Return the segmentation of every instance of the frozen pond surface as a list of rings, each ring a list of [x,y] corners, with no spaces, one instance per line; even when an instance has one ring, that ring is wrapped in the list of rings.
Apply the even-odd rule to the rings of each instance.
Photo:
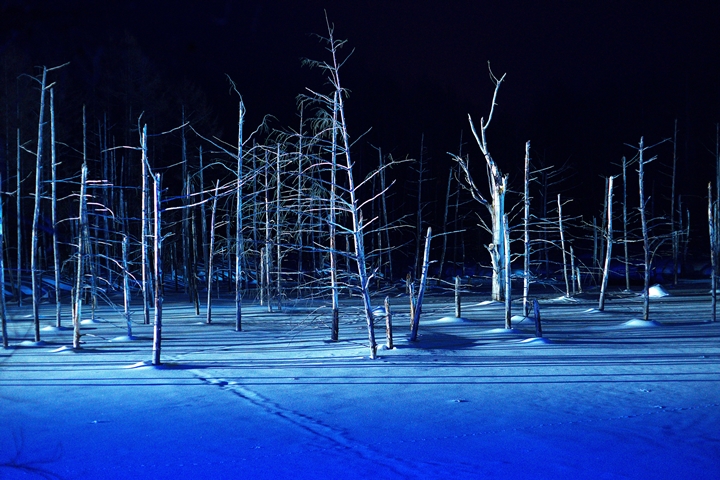
[[[706,283],[675,289],[665,287],[670,296],[651,300],[651,326],[643,323],[640,297],[620,293],[607,300],[605,313],[596,311],[596,295],[582,296],[572,303],[540,298],[545,341],[534,340],[534,323],[515,317],[512,332],[503,331],[503,306],[481,297],[465,299],[461,319],[453,319],[454,307],[447,298],[426,298],[418,343],[408,343],[409,321],[407,298],[392,299],[396,349],[380,349],[378,360],[369,360],[365,325],[354,304],[344,304],[339,343],[329,343],[329,315],[314,305],[294,304],[290,313],[268,313],[265,308],[250,304],[244,309],[243,332],[234,332],[234,316],[229,302],[213,304],[214,324],[206,325],[184,301],[165,300],[162,367],[151,367],[152,327],[135,323],[131,340],[121,317],[110,307],[98,312],[99,323],[82,325],[84,348],[79,353],[70,349],[72,330],[43,330],[41,345],[34,345],[29,309],[9,308],[11,349],[0,351],[0,478],[45,479],[206,479],[248,478],[426,479],[430,478],[717,479],[720,470],[720,323],[710,323],[710,301]],[[376,330],[379,345],[384,343],[384,322],[380,318]],[[43,307],[43,326],[51,323],[52,305]]]

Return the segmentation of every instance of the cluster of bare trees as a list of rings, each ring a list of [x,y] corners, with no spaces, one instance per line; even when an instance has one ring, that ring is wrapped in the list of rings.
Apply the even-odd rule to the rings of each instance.
[[[349,94],[341,82],[343,41],[337,40],[328,21],[327,60],[305,62],[321,70],[330,86],[326,92],[309,90],[299,97],[298,131],[271,129],[264,122],[247,135],[245,106],[235,84],[229,81],[238,99],[237,139],[228,143],[196,126],[181,107],[176,128],[152,132],[139,113],[134,130],[116,136],[107,113],[89,123],[83,106],[77,118],[83,133],[81,145],[57,136],[56,124],[73,120],[56,116],[54,75],[64,66],[43,69],[32,79],[39,93],[36,136],[17,129],[15,173],[3,182],[0,206],[0,285],[11,288],[13,300],[21,306],[29,291],[32,300],[35,342],[41,342],[41,305],[52,292],[55,309],[54,328],[63,328],[63,303],[71,305],[74,348],[81,348],[83,305],[89,306],[92,321],[99,301],[117,304],[120,293],[129,337],[133,337],[130,300],[142,300],[142,323],[154,323],[153,363],[161,363],[163,297],[167,289],[182,290],[200,316],[202,288],[206,288],[206,323],[212,323],[212,294],[225,287],[235,298],[235,330],[242,331],[243,298],[253,297],[270,311],[280,311],[289,297],[319,297],[329,299],[331,341],[339,340],[340,294],[347,291],[361,299],[372,359],[377,353],[371,292],[401,273],[393,270],[391,230],[409,221],[389,215],[387,196],[392,186],[386,172],[398,163],[378,149],[378,164],[362,177],[353,158],[354,143],[344,106]],[[505,302],[505,328],[511,328],[513,262],[522,263],[522,311],[529,316],[531,284],[543,269],[547,278],[563,279],[567,297],[583,290],[583,275],[600,285],[599,310],[604,308],[613,257],[613,244],[623,244],[626,288],[630,289],[630,267],[638,263],[643,273],[644,319],[649,319],[649,292],[653,256],[670,244],[676,277],[689,237],[689,224],[675,191],[676,154],[673,150],[670,216],[649,216],[645,169],[652,161],[641,138],[634,159],[622,161],[622,235],[615,233],[614,176],[607,177],[601,226],[594,220],[589,234],[569,234],[568,229],[585,233],[581,217],[563,217],[563,193],[551,194],[565,168],[533,167],[529,140],[525,145],[523,190],[516,207],[509,203],[510,177],[502,172],[490,150],[488,135],[503,77],[490,75],[495,87],[489,114],[476,126],[470,118],[471,131],[483,157],[488,184],[487,193],[476,180],[477,173],[461,147],[448,177],[441,242],[435,242],[423,216],[423,138],[417,170],[418,178],[415,254],[407,283],[412,308],[411,339],[416,340],[423,299],[431,272],[433,247],[440,250],[437,276],[442,280],[448,242],[469,237],[448,227],[450,210],[461,211],[461,190],[450,188],[454,180],[487,213],[478,217],[491,238],[488,244],[493,300]],[[712,242],[713,280],[717,266],[717,208],[710,198],[709,221]],[[629,207],[627,166],[637,165],[639,197],[636,207]],[[593,238],[592,261],[583,260],[576,247],[588,238]],[[8,237],[6,212],[14,200],[16,233]],[[3,343],[8,346],[4,295],[0,303]],[[27,211],[32,200],[30,243],[25,243]],[[454,281],[459,316],[460,278]],[[179,148],[169,148],[167,138],[179,143]],[[481,243],[479,235],[466,242]],[[386,300],[386,319],[392,317]],[[642,246],[641,261],[634,253]]]

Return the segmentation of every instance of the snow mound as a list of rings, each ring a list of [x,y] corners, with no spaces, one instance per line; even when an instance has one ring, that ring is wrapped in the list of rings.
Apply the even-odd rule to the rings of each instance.
[[[590,308],[586,310],[585,309],[583,313],[593,314],[600,313],[602,312],[596,308]]]
[[[648,321],[640,319],[632,319],[620,325],[621,328],[638,328],[657,327],[662,325],[655,321]]]
[[[27,340],[27,341],[20,342],[19,345],[25,347],[37,347],[46,345],[46,342],[42,341],[40,341],[36,342]]]
[[[90,319],[86,319],[81,321],[81,324],[85,325],[90,324],[102,323],[101,321],[97,320]]]
[[[121,336],[115,337],[109,340],[109,342],[126,342],[138,340],[138,337],[134,336],[130,336],[124,335],[126,336]]]
[[[428,324],[437,324],[458,323],[463,323],[471,321],[463,317],[446,316],[438,319],[429,320],[421,323]]]
[[[520,334],[524,333],[519,330],[513,328],[509,329],[501,328],[497,328],[493,329],[487,330],[481,333],[490,334],[507,334],[509,335]]]
[[[477,303],[475,306],[484,306],[496,304],[500,304],[502,302],[499,302],[491,300],[488,300]]]
[[[669,294],[661,285],[657,284],[650,287],[648,293],[650,298],[660,298],[668,296]]]
[[[563,296],[558,297],[551,299],[547,300],[551,302],[568,303],[578,303],[579,300],[578,300],[574,298],[563,295]]]
[[[152,366],[152,362],[148,361],[142,361],[131,365],[122,367],[122,368],[127,369],[133,369],[146,367],[150,367]]]
[[[58,327],[54,325],[49,325],[44,327],[40,330],[45,331],[63,331],[70,330],[70,328],[68,327],[63,327],[65,326]]]
[[[521,341],[520,344],[528,345],[532,346],[547,345],[551,344],[551,341],[543,337],[533,337]]]
[[[51,351],[51,353],[74,353],[75,349],[72,348],[74,347],[67,346],[63,346],[58,348]]]

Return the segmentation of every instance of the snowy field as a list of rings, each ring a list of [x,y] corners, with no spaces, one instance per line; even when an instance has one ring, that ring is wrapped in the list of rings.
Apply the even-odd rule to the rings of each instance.
[[[450,298],[427,296],[417,342],[408,343],[409,321],[407,297],[393,298],[395,349],[379,349],[379,359],[369,360],[366,329],[354,303],[344,304],[339,343],[329,343],[329,315],[316,305],[297,303],[283,313],[270,313],[255,304],[244,308],[243,332],[235,332],[230,303],[213,304],[214,324],[206,325],[183,301],[165,300],[162,367],[147,366],[152,347],[152,326],[134,324],[135,340],[128,340],[123,319],[111,308],[100,309],[98,323],[83,325],[84,349],[79,352],[61,348],[71,345],[72,331],[42,330],[43,345],[33,345],[30,308],[9,307],[11,349],[0,351],[0,479],[48,479],[466,479],[716,479],[720,478],[720,323],[710,323],[708,281],[669,289],[670,296],[651,299],[651,322],[642,322],[642,302],[637,295],[614,294],[603,312],[596,312],[596,294],[569,300],[548,295],[540,299],[545,341],[533,340],[533,322],[516,317],[513,331],[503,330],[503,307],[478,296],[463,300],[463,318],[456,320]],[[52,324],[53,305],[43,307],[43,326]],[[378,319],[377,340],[384,344],[384,319]]]

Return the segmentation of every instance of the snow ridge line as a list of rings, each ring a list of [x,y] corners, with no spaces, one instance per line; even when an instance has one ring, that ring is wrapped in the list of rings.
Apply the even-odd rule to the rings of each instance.
[[[283,407],[277,403],[242,385],[204,375],[200,371],[190,370],[198,379],[209,385],[214,385],[232,393],[269,413],[329,442],[333,446],[329,448],[312,448],[316,451],[341,450],[351,451],[366,460],[382,465],[384,469],[397,475],[401,478],[413,478],[419,474],[416,467],[408,463],[405,459],[385,454],[374,449],[368,445],[350,439],[344,431],[331,427],[312,417]],[[298,454],[304,451],[292,452]],[[265,455],[268,457],[280,455]]]

